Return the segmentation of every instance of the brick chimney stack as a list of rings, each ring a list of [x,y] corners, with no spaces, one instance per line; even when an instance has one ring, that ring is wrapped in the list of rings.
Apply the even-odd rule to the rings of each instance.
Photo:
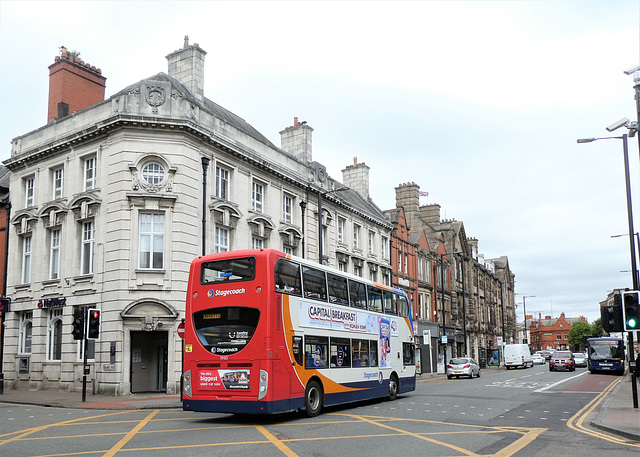
[[[104,100],[106,83],[106,78],[102,76],[100,69],[82,61],[79,57],[70,54],[64,46],[61,46],[61,56],[56,56],[54,64],[48,67],[50,72],[49,101],[48,106],[48,122],[54,119],[60,119],[67,115],[91,106]]]
[[[292,126],[287,127],[280,132],[281,140],[281,148],[290,153],[300,160],[305,163],[311,163],[312,159],[312,137],[313,129],[308,125],[306,121],[298,122],[298,117],[294,117],[294,122]]]
[[[413,182],[408,183],[403,183],[395,188],[396,208],[403,207],[405,211],[405,215],[409,227],[416,227],[419,225],[418,220],[420,216],[419,203],[419,186]]]
[[[168,63],[168,75],[182,82],[201,103],[204,99],[204,63],[207,52],[200,48],[198,43],[189,46],[189,37],[185,35],[183,48],[176,51],[166,56]]]

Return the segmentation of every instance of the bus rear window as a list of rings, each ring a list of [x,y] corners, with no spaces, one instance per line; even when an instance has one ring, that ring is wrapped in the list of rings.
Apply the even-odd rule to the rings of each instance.
[[[195,332],[201,344],[206,350],[219,355],[234,354],[243,349],[249,342],[255,333],[259,321],[260,311],[254,308],[238,307],[219,307],[196,312],[193,315],[193,323]]]
[[[202,263],[200,281],[202,285],[230,282],[252,281],[255,276],[255,271],[256,259],[253,257],[246,258],[231,259],[206,262]]]

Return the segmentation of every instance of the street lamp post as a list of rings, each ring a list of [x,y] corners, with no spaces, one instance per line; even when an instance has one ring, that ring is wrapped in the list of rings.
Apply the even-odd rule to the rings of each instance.
[[[621,139],[623,143],[623,148],[625,172],[625,177],[628,221],[629,230],[628,234],[629,236],[631,263],[632,282],[634,290],[638,290],[638,272],[636,260],[633,219],[631,197],[629,164],[628,153],[628,134],[623,134],[622,136],[616,137],[578,139],[577,143],[587,143],[603,139]],[[638,128],[638,123],[634,126],[630,126],[629,122],[621,123],[622,120],[617,123],[607,128],[608,132],[614,130],[622,126],[629,128],[633,135]],[[632,376],[632,395],[634,408],[638,409],[638,398],[636,382],[634,376]],[[634,332],[628,332],[628,350],[630,361],[633,354],[633,346]],[[636,97],[640,96],[640,92],[637,91]]]
[[[318,263],[322,265],[323,263],[323,247],[324,238],[322,216],[323,207],[322,209],[323,200],[323,196],[331,193],[346,190],[350,187],[343,187],[327,191],[318,190],[318,251],[319,255],[318,259]]]
[[[527,329],[527,324],[526,315],[527,317],[526,308],[526,298],[531,298],[535,297],[534,295],[530,295],[528,296],[524,295],[522,296],[523,300],[523,304],[524,320],[524,339],[523,343],[528,344]]]
[[[638,291],[638,279],[636,259],[634,234],[635,232],[633,224],[632,203],[631,197],[630,178],[628,151],[628,134],[623,134],[622,136],[616,137],[590,138],[576,140],[579,143],[590,143],[598,140],[615,139],[621,139],[623,143],[623,148],[625,172],[626,195],[627,203],[627,209],[629,233],[630,252],[631,260],[632,279],[633,289]]]

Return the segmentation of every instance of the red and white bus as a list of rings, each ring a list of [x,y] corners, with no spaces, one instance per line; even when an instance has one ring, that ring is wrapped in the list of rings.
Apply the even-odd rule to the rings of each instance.
[[[416,390],[415,343],[409,303],[406,294],[402,291],[271,249],[234,251],[198,257],[191,264],[186,305],[183,386],[183,409],[192,411],[263,414],[302,410],[312,417],[320,413],[322,407],[375,398],[395,399],[397,395]]]

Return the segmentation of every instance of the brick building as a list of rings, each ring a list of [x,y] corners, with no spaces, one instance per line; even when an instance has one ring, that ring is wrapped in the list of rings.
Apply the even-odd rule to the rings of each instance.
[[[586,318],[582,316],[575,318],[566,318],[564,313],[561,313],[559,318],[551,318],[551,316],[545,316],[543,320],[540,314],[536,321],[532,315],[527,315],[527,325],[530,338],[530,347],[532,351],[545,350],[572,350],[571,346],[568,340],[568,335],[572,324],[578,321],[588,322]]]

